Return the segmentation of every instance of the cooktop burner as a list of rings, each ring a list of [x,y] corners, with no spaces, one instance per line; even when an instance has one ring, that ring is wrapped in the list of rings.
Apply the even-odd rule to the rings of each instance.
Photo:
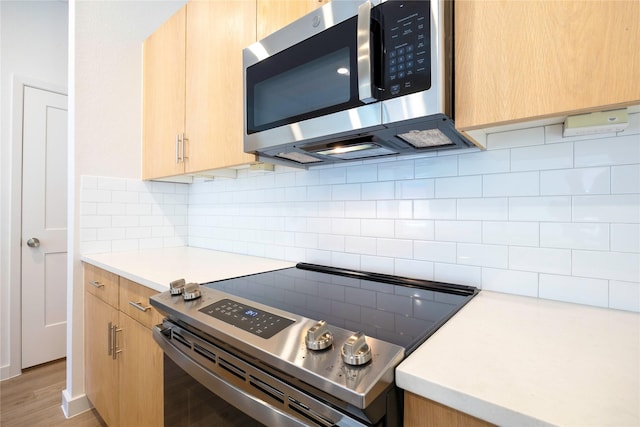
[[[354,272],[337,268],[301,263],[296,267],[203,284],[204,286],[312,319],[324,320],[328,323],[348,330],[361,331],[368,336],[402,346],[408,354],[431,335],[477,293],[477,288],[370,273]],[[250,316],[245,315],[246,323],[252,322]]]

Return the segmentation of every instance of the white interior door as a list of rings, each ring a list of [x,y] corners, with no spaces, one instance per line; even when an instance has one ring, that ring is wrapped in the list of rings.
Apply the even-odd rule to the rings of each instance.
[[[23,130],[22,203],[22,243],[21,298],[22,304],[22,369],[64,357],[66,350],[66,275],[67,239],[67,96],[45,90],[24,86]]]

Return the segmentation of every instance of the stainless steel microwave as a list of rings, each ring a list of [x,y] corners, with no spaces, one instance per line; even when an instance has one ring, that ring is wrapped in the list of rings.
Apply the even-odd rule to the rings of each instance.
[[[334,0],[243,50],[245,112],[244,151],[258,154],[261,160],[301,167],[381,156],[408,154],[429,150],[438,150],[472,146],[471,142],[455,130],[452,118],[453,107],[452,2],[440,0],[372,0],[368,1]]]

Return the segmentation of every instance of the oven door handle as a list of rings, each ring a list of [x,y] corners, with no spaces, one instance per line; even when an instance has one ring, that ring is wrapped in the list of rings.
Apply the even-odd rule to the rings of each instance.
[[[370,1],[367,1],[358,7],[357,32],[357,58],[358,86],[359,100],[365,103],[369,103],[377,101],[373,94],[372,86],[371,35],[370,37],[371,15],[371,11],[372,5]]]

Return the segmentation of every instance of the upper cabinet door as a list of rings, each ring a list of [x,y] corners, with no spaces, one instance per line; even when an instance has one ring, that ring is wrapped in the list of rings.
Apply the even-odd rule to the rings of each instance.
[[[210,169],[229,167],[255,162],[255,155],[245,154],[243,148],[243,82],[242,49],[256,41],[256,1],[227,1],[196,1],[187,3],[186,107],[186,121],[187,149],[186,172],[197,172]]]
[[[257,39],[260,40],[268,35],[312,11],[329,2],[329,0],[257,0]]]
[[[143,179],[166,177],[184,173],[184,162],[180,161],[182,154],[182,147],[176,139],[181,138],[184,131],[185,109],[185,41],[186,7],[183,7],[148,38],[143,44],[143,156],[142,175]]]
[[[611,108],[626,105],[640,104],[640,18],[640,2],[634,1],[455,1],[455,123],[460,130],[470,130],[499,125]]]

